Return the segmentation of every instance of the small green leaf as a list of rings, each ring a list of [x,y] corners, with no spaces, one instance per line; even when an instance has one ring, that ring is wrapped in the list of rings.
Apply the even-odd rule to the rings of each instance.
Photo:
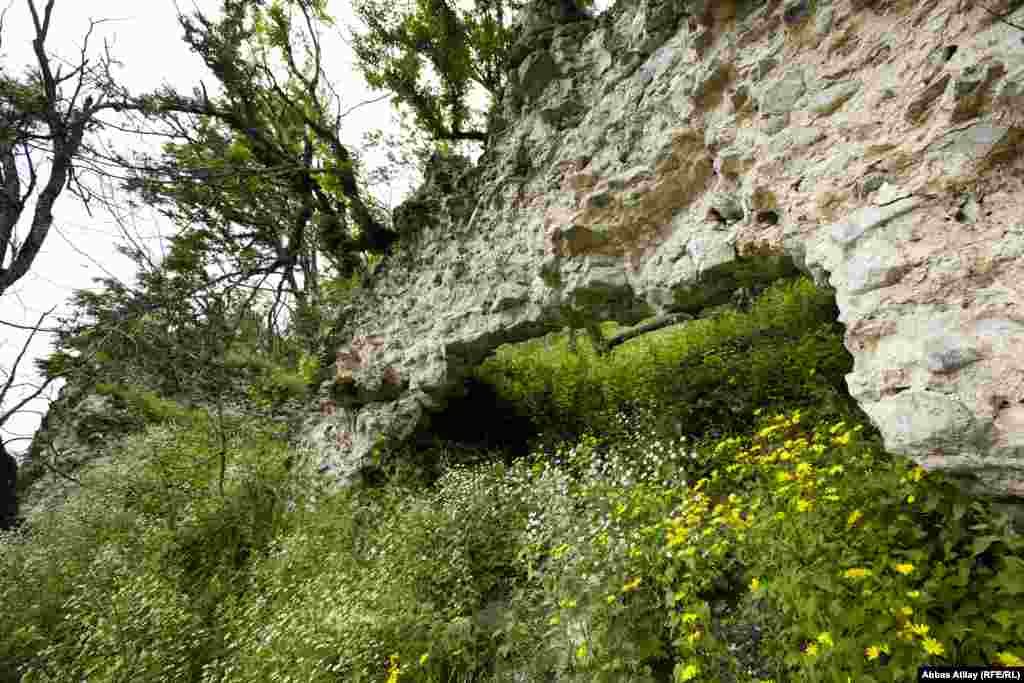
[[[1018,557],[1008,556],[1002,557],[1003,567],[994,579],[992,583],[1002,592],[1008,593],[1012,595],[1016,595],[1024,593],[1024,559]]]
[[[985,552],[991,544],[1000,540],[1000,536],[989,535],[977,538],[973,541],[972,548],[972,555],[979,555]]]

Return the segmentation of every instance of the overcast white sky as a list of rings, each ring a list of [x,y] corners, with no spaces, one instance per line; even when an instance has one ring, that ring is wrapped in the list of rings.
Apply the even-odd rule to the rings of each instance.
[[[115,73],[121,83],[135,93],[151,91],[165,83],[187,93],[203,79],[209,89],[216,80],[182,42],[174,0],[57,0],[46,45],[48,53],[74,61],[92,18],[111,20],[97,27],[90,41],[90,52],[95,56],[106,38],[111,44],[111,52],[124,66]],[[0,300],[0,320],[18,324],[33,324],[41,313],[56,305],[55,316],[68,309],[63,304],[75,289],[93,287],[93,278],[104,276],[103,268],[130,284],[134,278],[134,264],[113,249],[118,242],[118,225],[102,210],[95,207],[91,218],[77,199],[65,191],[56,204],[54,225],[29,274]],[[333,0],[328,6],[338,25],[324,36],[325,68],[343,100],[343,109],[381,95],[366,89],[361,77],[352,70],[350,52],[344,39],[350,20],[348,0]],[[5,20],[0,57],[9,75],[21,75],[26,67],[35,64],[30,41],[35,36],[26,0],[1,1],[3,6],[10,4]],[[387,101],[361,107],[345,119],[342,141],[356,148],[365,131],[378,127],[394,131],[392,108]],[[39,400],[31,409],[9,421],[0,438],[30,437],[37,427],[47,403]],[[0,368],[9,369],[29,333],[0,325]],[[159,236],[173,233],[173,226],[150,211],[137,215],[135,228],[139,234],[151,236],[154,248],[159,244]],[[45,355],[50,349],[49,335],[37,335],[19,372],[18,381],[30,381],[36,378],[28,359]],[[217,14],[220,0],[180,0],[178,5],[185,13],[197,9],[209,15]],[[20,439],[7,445],[12,454],[24,451],[30,442]],[[395,187],[391,202],[395,204],[407,188]],[[31,206],[25,210],[18,232],[25,233],[25,217],[31,215]],[[135,138],[125,138],[125,147],[139,145]],[[41,12],[46,0],[35,0]]]

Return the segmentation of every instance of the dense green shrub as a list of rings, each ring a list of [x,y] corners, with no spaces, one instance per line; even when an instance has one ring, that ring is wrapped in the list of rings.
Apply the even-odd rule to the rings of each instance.
[[[209,421],[193,420],[183,427],[167,422],[125,439],[109,462],[91,464],[81,473],[82,487],[60,510],[40,513],[20,532],[6,537],[0,559],[0,588],[5,609],[0,612],[0,661],[27,667],[26,681],[105,680],[159,681],[196,680],[200,665],[218,653],[218,638],[213,628],[221,600],[237,591],[237,581],[277,535],[287,529],[286,501],[303,499],[297,474],[286,475],[281,461],[285,445],[279,429],[250,419],[232,424],[227,442]]]
[[[852,369],[852,360],[842,344],[842,332],[830,293],[816,289],[810,281],[804,278],[778,284],[765,292],[746,315],[728,308],[709,318],[688,322],[634,339],[615,349],[608,357],[599,357],[589,344],[581,345],[576,354],[569,351],[565,334],[499,349],[478,371],[479,377],[495,386],[500,398],[515,403],[547,439],[575,439],[586,431],[605,432],[615,427],[614,415],[639,411],[650,414],[656,404],[658,412],[656,427],[665,435],[701,436],[711,430],[729,434],[750,424],[755,410],[778,405],[814,407],[822,416],[846,414],[854,410],[845,392],[844,375]],[[614,325],[605,325],[606,335],[615,331]]]

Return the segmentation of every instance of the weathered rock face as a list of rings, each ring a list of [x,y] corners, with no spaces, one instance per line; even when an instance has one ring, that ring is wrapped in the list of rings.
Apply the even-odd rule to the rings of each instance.
[[[934,469],[960,474],[972,492],[1024,497],[1024,47],[1024,33],[997,21],[981,7],[948,0],[723,1],[623,0],[598,19],[571,21],[532,13],[512,59],[509,90],[492,122],[493,142],[475,170],[461,167],[453,194],[413,197],[425,209],[406,225],[399,253],[388,258],[371,295],[355,312],[346,330],[352,343],[339,353],[337,382],[307,434],[329,468],[343,475],[358,471],[379,438],[405,438],[477,362],[499,344],[533,337],[565,322],[599,318],[629,323],[655,313],[694,310],[759,276],[769,278],[791,262],[834,289],[856,368],[847,378],[851,393],[884,434],[887,447]],[[997,13],[1011,6],[1006,0],[988,4]]]
[[[48,410],[20,468],[20,515],[26,519],[31,519],[39,512],[60,507],[69,496],[79,489],[78,479],[79,469],[87,463],[104,462],[109,459],[109,448],[126,430],[121,426],[127,419],[126,412],[117,408],[109,397],[83,392],[66,383]]]

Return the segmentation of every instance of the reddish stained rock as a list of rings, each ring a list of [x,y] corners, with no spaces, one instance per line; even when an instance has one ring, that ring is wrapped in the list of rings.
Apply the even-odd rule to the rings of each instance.
[[[333,399],[325,398],[320,399],[320,412],[322,416],[326,416],[335,415],[337,408],[337,404]]]
[[[353,443],[353,436],[350,431],[338,429],[335,434],[335,443],[338,448],[345,449],[351,448]]]
[[[909,373],[906,368],[886,368],[881,373],[881,382],[880,391],[882,396],[892,395],[907,389],[911,386]]]
[[[397,370],[393,367],[389,367],[385,368],[382,374],[382,381],[388,384],[394,385],[396,386],[401,384],[401,378]]]
[[[342,384],[350,384],[354,382],[354,373],[365,367],[371,358],[384,344],[384,338],[380,336],[374,336],[360,335],[354,339],[347,350],[341,350],[337,351],[335,382]]]

